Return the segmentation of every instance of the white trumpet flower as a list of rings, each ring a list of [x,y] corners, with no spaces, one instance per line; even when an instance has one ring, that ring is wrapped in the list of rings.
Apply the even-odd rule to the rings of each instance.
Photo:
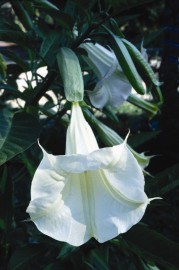
[[[90,127],[84,117],[81,108],[77,102],[72,105],[71,121],[67,131],[66,148],[66,154],[57,156],[48,153],[42,148],[43,154],[43,158],[33,178],[31,190],[31,201],[27,209],[32,221],[33,221],[41,232],[57,240],[66,242],[75,246],[79,246],[83,244],[93,237],[101,243],[111,239],[122,233],[124,233],[141,220],[150,201],[144,191],[144,178],[142,170],[138,163],[128,148],[125,140],[122,144],[110,147],[99,149],[96,139]]]
[[[93,91],[88,91],[89,97],[92,104],[94,106],[97,108],[102,108],[105,106],[109,105],[114,108],[126,101],[132,90],[132,87],[127,78],[124,74],[120,65],[119,64],[114,52],[109,50],[97,43],[95,44],[89,43],[83,43],[80,47],[86,50],[88,54],[88,57],[84,56],[86,61],[93,69],[99,80],[95,87]]]

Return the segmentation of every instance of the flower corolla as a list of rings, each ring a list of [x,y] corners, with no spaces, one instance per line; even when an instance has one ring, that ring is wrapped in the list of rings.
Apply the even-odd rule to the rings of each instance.
[[[80,105],[76,102],[72,106],[71,120],[67,130],[66,147],[66,154],[56,156],[49,154],[41,147],[43,152],[43,158],[35,173],[32,183],[31,192],[31,201],[27,209],[32,221],[33,221],[41,232],[57,240],[66,242],[75,246],[79,246],[83,244],[93,237],[99,242],[102,243],[128,231],[132,226],[140,221],[144,214],[147,206],[150,201],[144,191],[144,178],[142,170],[137,161],[128,148],[125,140],[122,144],[114,146],[99,149],[96,139],[91,128],[86,121],[83,115]]]
[[[93,91],[88,91],[89,97],[92,104],[94,106],[97,108],[102,108],[105,106],[109,105],[114,108],[115,108],[121,104],[126,101],[132,90],[132,87],[127,78],[124,74],[113,51],[109,50],[97,43],[93,44],[89,42],[86,42],[79,46],[88,52],[88,57],[84,57],[86,61],[93,69],[99,81],[97,83]]]

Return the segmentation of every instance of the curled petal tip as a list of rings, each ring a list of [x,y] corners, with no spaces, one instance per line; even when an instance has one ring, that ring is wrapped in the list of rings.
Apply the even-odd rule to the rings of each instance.
[[[130,134],[130,129],[129,129],[124,141],[126,144],[128,139],[128,138]]]
[[[150,198],[149,201],[149,203],[154,200],[159,199],[164,199],[161,197],[153,197],[155,198]]]

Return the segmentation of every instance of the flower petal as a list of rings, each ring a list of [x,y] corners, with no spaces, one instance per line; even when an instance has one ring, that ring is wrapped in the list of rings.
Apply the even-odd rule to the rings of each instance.
[[[144,177],[141,169],[138,163],[130,151],[128,150],[126,145],[124,143],[123,149],[121,152],[121,156],[116,164],[111,168],[110,168],[104,172],[105,175],[108,180],[109,184],[115,189],[119,191],[125,198],[132,202],[137,203],[141,203],[145,202],[148,203],[149,201],[144,191]],[[115,146],[116,150],[117,153],[119,146]]]
[[[86,154],[91,152],[97,149],[99,149],[96,139],[93,133],[91,128],[87,122],[84,117],[81,109],[78,103],[73,103],[72,107],[72,111],[70,124],[67,130],[66,149],[66,154],[69,155],[78,153],[79,154]]]
[[[90,100],[93,106],[97,108],[102,109],[108,102],[110,93],[110,89],[104,84],[102,83],[104,82],[99,81],[96,85],[94,90],[92,91],[85,91],[88,93],[89,97]]]
[[[120,78],[116,71],[113,75],[108,78],[106,85],[107,91],[111,93],[108,100],[107,105],[109,105],[114,108],[115,108],[120,105],[125,101],[126,101],[132,90],[131,84],[126,80],[120,79]]]
[[[145,211],[147,203],[133,203],[127,200],[117,191],[112,191],[112,188],[104,175],[102,171],[92,171],[80,174],[70,174],[65,181],[67,183],[60,194],[57,187],[53,186],[53,192],[51,192],[44,197],[39,192],[39,198],[32,200],[27,210],[29,213],[32,219],[41,232],[57,240],[67,242],[72,245],[78,246],[88,241],[91,237],[95,237],[100,242],[104,242],[116,236],[120,233],[124,233],[141,219]],[[40,181],[36,175],[33,181]],[[52,185],[49,180],[50,190],[52,191]]]
[[[103,148],[93,151],[90,153],[86,155],[82,154],[62,155],[55,156],[51,154],[49,154],[40,146],[43,152],[44,156],[36,172],[39,171],[42,173],[46,170],[48,171],[51,176],[52,171],[60,175],[65,176],[72,173],[74,174],[78,173],[82,173],[88,171],[100,169],[106,169],[110,168],[115,165],[118,161],[123,150],[123,145],[125,142],[118,147],[117,149],[116,146]],[[62,180],[58,179],[56,175],[56,180],[54,176],[53,178],[57,181]]]
[[[107,105],[109,105],[114,108],[115,108],[121,104],[125,101],[126,101],[132,90],[132,88],[129,82],[128,82],[125,77],[124,79],[117,71],[110,76],[106,79],[103,79],[97,83],[94,90],[92,91],[87,91],[91,102],[93,106],[100,109]]]
[[[79,154],[60,156],[54,156],[47,153],[48,158],[51,165],[51,169],[56,171],[57,173],[62,175],[64,176],[71,173],[80,173],[84,172],[88,170],[94,170],[98,169],[101,165],[101,161],[97,161],[89,158],[88,156]]]
[[[102,108],[106,105],[109,105],[115,108],[116,107],[124,102],[128,97],[131,92],[132,88],[128,80],[122,71],[120,66],[114,53],[105,48],[97,43],[95,45],[90,43],[85,43],[87,44],[82,44],[82,47],[87,50],[88,54],[88,58],[85,58],[89,65],[91,65],[94,71],[98,77],[99,81],[93,91],[87,91],[91,102],[96,108]]]
[[[26,211],[32,214],[31,215],[32,220],[40,217],[46,214],[48,208],[53,208],[55,201],[59,199],[60,195],[60,193],[63,189],[65,185],[66,180],[63,176],[59,174],[52,168],[45,150],[43,150],[44,154],[44,156],[38,168],[35,173],[32,183],[31,188],[31,201]],[[38,212],[37,210],[38,207]]]
[[[109,68],[111,67],[112,63],[117,62],[117,60],[115,54],[104,47],[97,43],[95,45],[91,43],[85,43],[80,46],[80,47],[85,49],[86,50],[88,54],[88,59],[86,56],[85,59],[89,64],[90,66],[94,68],[95,72],[99,78],[101,78],[105,76],[108,72]]]
[[[65,187],[60,194],[58,187],[54,187],[51,193],[50,192],[51,197],[47,195],[44,198],[39,192],[39,197],[34,200],[32,200],[27,210],[30,215],[32,220],[36,225],[41,232],[57,240],[67,242],[73,245],[78,246],[82,244],[87,241],[91,237],[90,230],[87,226],[84,208],[83,195],[81,191],[81,177],[77,178],[77,174],[66,178],[66,183]],[[35,177],[33,181],[39,182],[41,180]],[[52,187],[50,181],[49,182],[49,187]],[[51,180],[53,183],[53,178]],[[57,181],[56,183],[60,185]],[[51,204],[48,202],[51,201]],[[33,186],[32,191],[33,193]]]
[[[41,147],[42,150],[44,155],[42,161],[41,161],[39,166],[35,173],[34,177],[32,182],[31,191],[31,198],[32,200],[38,198],[40,193],[42,197],[46,196],[48,194],[50,198],[53,194],[50,193],[53,192],[54,188],[57,188],[58,186],[58,192],[60,193],[63,188],[65,184],[64,180],[65,180],[63,176],[58,173],[58,172],[54,170],[49,159],[49,156],[53,156],[54,160],[56,156],[50,155]],[[38,179],[37,181],[35,180],[34,179]],[[56,181],[51,181],[54,180]],[[58,184],[56,183],[59,182]]]
[[[117,190],[127,199],[136,203],[148,202],[148,199],[144,191],[144,178],[142,170],[137,161],[133,155],[128,148],[125,140],[121,145],[105,148],[95,151],[89,155],[88,160],[94,160],[96,164],[101,164],[99,169],[103,169],[105,177],[107,178],[109,183],[113,188]]]
[[[93,224],[91,224],[92,228],[93,236],[101,243],[111,239],[122,233],[126,232],[129,229],[141,219],[144,214],[148,202],[138,203],[131,202],[125,199],[118,190],[114,191],[114,190],[110,185],[108,179],[104,176],[103,171],[93,171],[89,173],[90,180],[91,178],[89,197],[91,198],[90,203],[91,215]]]

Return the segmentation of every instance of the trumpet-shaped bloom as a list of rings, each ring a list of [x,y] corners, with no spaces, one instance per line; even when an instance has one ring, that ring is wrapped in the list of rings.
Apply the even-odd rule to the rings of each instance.
[[[128,80],[124,74],[113,51],[110,51],[97,43],[95,45],[91,43],[85,43],[80,46],[87,51],[88,55],[89,56],[84,58],[93,69],[97,76],[99,80],[95,87],[94,91],[88,91],[89,97],[92,104],[97,108],[102,108],[105,106],[109,105],[114,108],[126,101],[132,90],[132,87]]]
[[[99,149],[96,139],[90,127],[84,117],[81,109],[78,103],[73,103],[72,110],[71,121],[67,131],[66,148],[66,154],[57,156],[49,154],[43,149],[43,158],[33,178],[31,190],[31,201],[27,209],[32,221],[33,221],[41,232],[57,240],[66,242],[72,245],[77,246],[81,245],[87,241],[92,237],[96,238],[101,243],[111,239],[128,230],[141,219],[150,200],[147,197],[144,191],[144,177],[141,169],[134,157],[127,147],[126,140],[121,144],[116,146]]]

